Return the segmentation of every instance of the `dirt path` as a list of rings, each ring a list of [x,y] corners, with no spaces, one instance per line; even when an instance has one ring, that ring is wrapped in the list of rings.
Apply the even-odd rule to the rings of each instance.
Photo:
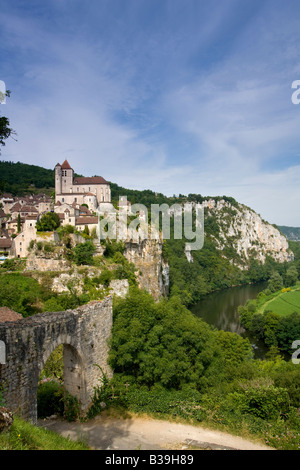
[[[84,423],[69,423],[65,421],[57,419],[40,420],[38,425],[52,430],[72,439],[79,439],[83,440],[95,450],[127,450],[198,449],[202,449],[223,450],[227,449],[242,450],[271,450],[270,448],[250,441],[221,432],[208,430],[203,428],[190,425],[175,423],[147,418],[139,418],[135,417],[123,419],[110,417],[102,415],[95,419]]]

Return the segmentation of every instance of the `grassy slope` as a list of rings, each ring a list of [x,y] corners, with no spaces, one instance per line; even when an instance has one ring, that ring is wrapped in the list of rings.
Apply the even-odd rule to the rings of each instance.
[[[90,449],[85,443],[77,441],[73,441],[49,430],[34,426],[28,422],[24,421],[17,417],[14,417],[14,422],[11,428],[10,432],[4,432],[0,434],[0,450],[88,450]]]
[[[300,313],[300,290],[290,290],[292,291],[280,293],[273,299],[268,302],[262,306],[262,311],[271,310],[281,316],[292,314],[294,312]]]

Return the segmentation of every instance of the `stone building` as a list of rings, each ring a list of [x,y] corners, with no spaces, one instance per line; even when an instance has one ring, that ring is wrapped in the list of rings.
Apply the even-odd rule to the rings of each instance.
[[[67,203],[71,206],[74,202],[80,205],[87,204],[91,210],[95,210],[101,202],[111,202],[111,193],[109,184],[102,176],[86,177],[78,177],[74,176],[74,171],[66,159],[62,165],[58,163],[55,168],[55,202]]]

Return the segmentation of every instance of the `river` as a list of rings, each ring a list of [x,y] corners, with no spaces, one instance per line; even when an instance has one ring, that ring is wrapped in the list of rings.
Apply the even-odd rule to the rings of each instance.
[[[241,325],[238,313],[238,307],[245,304],[247,300],[256,298],[259,292],[266,288],[267,282],[235,287],[214,292],[208,295],[196,304],[189,308],[194,314],[202,319],[209,324],[221,330],[237,333],[243,337],[248,337],[253,347],[256,358],[264,359],[265,355],[266,349],[263,343],[256,340],[249,335]]]

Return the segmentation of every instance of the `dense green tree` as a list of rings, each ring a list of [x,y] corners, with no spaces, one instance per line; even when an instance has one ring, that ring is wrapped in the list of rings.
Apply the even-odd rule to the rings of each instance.
[[[300,315],[295,312],[290,315],[280,318],[279,325],[278,323],[277,337],[280,347],[284,350],[290,352],[292,351],[292,345],[293,341],[300,339]]]
[[[0,192],[9,192],[15,195],[37,192],[41,192],[40,187],[45,192],[50,194],[50,190],[54,185],[54,170],[47,169],[34,165],[25,164],[20,162],[15,163],[11,161],[0,161]]]
[[[8,307],[26,317],[27,316],[39,311],[36,305],[37,301],[43,298],[44,292],[38,281],[29,277],[23,276],[20,274],[6,274],[0,276],[0,290],[1,294],[0,299],[0,307]]]
[[[109,361],[115,373],[132,379],[135,383],[151,387],[159,385],[167,389],[179,390],[186,386],[202,390],[218,381],[224,372],[224,366],[239,363],[252,356],[250,344],[238,336],[231,333],[222,335],[216,332],[200,319],[196,317],[183,306],[179,298],[174,296],[169,300],[163,300],[156,303],[150,294],[132,288],[127,298],[117,300],[114,307],[114,318]]]
[[[95,251],[95,247],[93,243],[91,241],[87,241],[84,243],[80,243],[76,245],[73,251],[73,256],[74,260],[77,265],[89,265],[93,264],[93,255]]]
[[[275,292],[283,288],[283,281],[282,276],[276,271],[271,274],[268,284],[268,288],[269,288],[271,292]]]
[[[57,229],[60,225],[60,219],[58,214],[53,212],[49,212],[47,213],[42,215],[41,219],[37,222],[36,227],[37,231],[53,231]]]
[[[291,266],[291,267],[287,269],[285,277],[285,286],[287,287],[295,285],[298,279],[298,272],[296,266]]]
[[[17,219],[17,232],[19,233],[21,230],[21,217],[19,212]]]
[[[3,116],[0,116],[0,146],[6,146],[5,145],[5,140],[12,136],[16,134],[16,132],[10,127],[10,123],[8,118]],[[6,92],[6,96],[10,97],[10,92],[8,89]],[[0,155],[1,153],[1,147],[0,148]]]

